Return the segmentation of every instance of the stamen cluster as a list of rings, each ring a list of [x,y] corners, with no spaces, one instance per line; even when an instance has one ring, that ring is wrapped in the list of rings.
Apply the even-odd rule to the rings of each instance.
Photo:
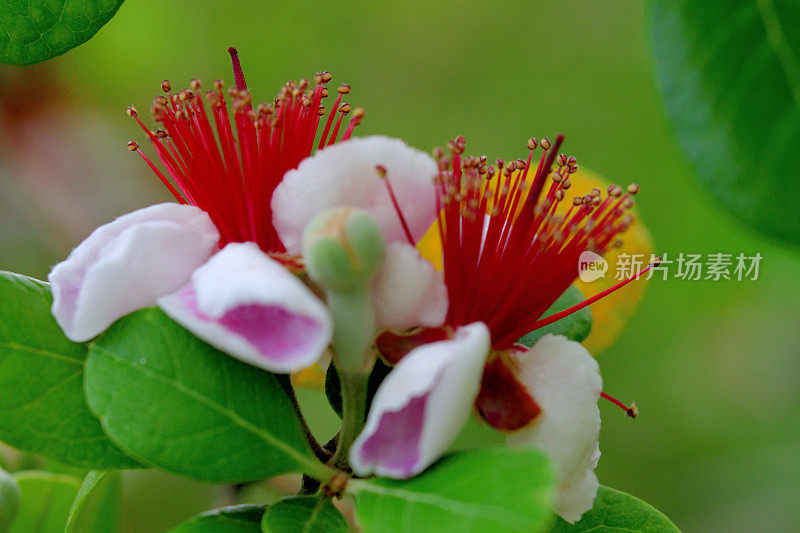
[[[313,85],[306,79],[286,84],[272,104],[263,104],[253,107],[235,52],[231,50],[237,86],[226,90],[220,79],[204,94],[210,113],[205,106],[200,80],[192,80],[189,88],[174,93],[170,81],[162,82],[163,95],[156,97],[151,108],[153,120],[162,126],[154,132],[145,126],[134,107],[128,107],[128,114],[134,118],[150,138],[162,163],[166,167],[169,178],[143,153],[136,142],[129,143],[129,149],[138,152],[179,202],[194,205],[206,211],[221,232],[221,246],[231,242],[255,241],[264,252],[278,254],[286,251],[272,224],[271,197],[284,174],[314,152],[337,142],[346,115],[351,117],[339,141],[348,139],[365,114],[362,109],[351,110],[350,104],[342,103],[342,97],[350,92],[350,86],[342,85],[322,130],[318,135],[325,108],[321,103],[328,95],[329,72],[315,75]]]
[[[450,301],[447,323],[455,327],[477,321],[487,323],[492,335],[492,344],[495,349],[509,349],[518,338],[536,328],[536,321],[577,278],[580,254],[587,250],[600,254],[621,243],[619,236],[634,220],[629,212],[638,186],[630,185],[627,190],[612,184],[604,195],[598,188],[567,200],[572,175],[578,170],[576,158],[557,153],[564,137],[559,136],[553,144],[546,137],[539,142],[533,138],[528,141],[529,157],[508,162],[498,159],[492,166],[485,157],[464,157],[465,139],[460,137],[449,143],[447,152],[440,149],[436,154],[439,166],[437,185],[440,236],[443,248],[443,268]],[[532,167],[533,156],[540,146],[542,152],[537,166]]]

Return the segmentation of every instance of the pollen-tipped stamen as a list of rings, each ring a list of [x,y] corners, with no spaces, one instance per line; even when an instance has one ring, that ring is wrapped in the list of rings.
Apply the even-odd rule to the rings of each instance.
[[[604,392],[601,392],[600,396],[605,399],[616,405],[625,411],[627,416],[631,418],[636,418],[638,415],[638,409],[634,401],[628,406],[624,403],[616,398],[613,397]]]

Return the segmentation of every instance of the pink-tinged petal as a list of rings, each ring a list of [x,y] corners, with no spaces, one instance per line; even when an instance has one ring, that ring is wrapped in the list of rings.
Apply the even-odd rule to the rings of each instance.
[[[255,243],[231,243],[194,272],[189,283],[175,293],[160,299],[157,303],[169,316],[209,344],[245,362],[271,371],[287,373],[304,368],[317,361],[327,348],[332,336],[332,320],[326,307],[300,280],[279,263],[262,252]]]
[[[470,416],[479,387],[484,364],[490,348],[489,331],[483,323],[478,322],[458,329],[452,339],[430,343],[414,349],[403,358],[382,383],[373,400],[365,427],[350,449],[350,462],[355,472],[363,476],[371,473],[397,479],[409,478],[421,472],[446,452]]]
[[[171,203],[165,203],[147,207],[122,216],[98,228],[72,251],[68,258],[54,267],[48,277],[53,295],[52,313],[67,337],[76,342],[89,340],[103,331],[117,319],[135,310],[155,304],[156,299],[176,290],[187,282],[192,272],[212,255],[217,248],[219,234],[207,214],[196,207]]]
[[[600,413],[597,405],[602,389],[602,381],[596,361],[581,345],[562,336],[546,335],[532,348],[515,356],[519,365],[521,379],[543,410],[531,426],[511,434],[506,438],[511,446],[534,446],[542,449],[552,457],[560,474],[561,486],[554,511],[567,521],[574,524],[584,512],[591,509],[599,484],[594,472],[599,456]]]
[[[300,253],[303,230],[315,215],[326,209],[339,206],[349,206],[366,210],[375,218],[387,241],[408,241],[386,185],[375,168],[379,166],[386,170],[386,175],[414,240],[418,241],[436,218],[434,178],[437,173],[436,163],[430,156],[405,144],[402,140],[378,136],[351,139],[326,148],[315,155],[302,161],[297,169],[287,172],[272,198],[273,224],[287,250],[292,253]]]
[[[448,300],[447,291],[440,272],[428,261],[420,256],[416,248],[406,243],[394,242],[387,246],[384,262],[373,281],[373,300],[378,331],[389,330],[402,331],[416,326],[435,327],[442,325],[446,317]]]

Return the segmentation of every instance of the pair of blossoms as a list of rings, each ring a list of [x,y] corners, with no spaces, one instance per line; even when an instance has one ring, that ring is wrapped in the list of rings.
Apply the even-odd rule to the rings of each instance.
[[[206,95],[210,116],[201,98],[199,82],[176,94],[165,81],[151,111],[163,129],[152,132],[143,125],[134,108],[128,111],[144,128],[172,179],[168,178],[132,143],[178,200],[139,209],[97,229],[50,273],[54,317],[69,338],[80,343],[95,337],[123,315],[154,304],[200,339],[240,360],[272,372],[293,373],[315,364],[336,346],[339,322],[330,301],[346,306],[348,288],[316,282],[333,275],[324,265],[372,263],[375,271],[360,282],[368,304],[357,325],[370,347],[356,365],[368,373],[379,351],[394,366],[375,395],[365,425],[348,452],[354,473],[404,479],[422,472],[448,449],[476,407],[483,420],[506,433],[509,445],[539,447],[554,459],[562,483],[554,510],[571,523],[591,507],[599,484],[593,471],[599,457],[601,379],[596,361],[581,345],[562,336],[545,335],[530,349],[515,341],[539,325],[542,314],[575,279],[578,254],[586,249],[605,250],[628,225],[629,194],[612,185],[605,199],[597,191],[573,200],[567,212],[558,211],[577,165],[574,159],[556,155],[559,143],[529,141],[529,158],[490,166],[484,158],[463,157],[464,139],[458,139],[432,157],[396,139],[379,136],[350,138],[362,114],[354,113],[340,141],[336,138],[350,107],[340,101],[350,88],[343,85],[323,127],[321,100],[327,96],[328,73],[285,87],[273,105],[253,108],[236,56],[232,52],[237,85],[225,95],[220,81]],[[417,250],[422,240],[433,240],[438,269]],[[367,254],[359,242],[372,239],[376,243]],[[538,166],[531,161],[537,146],[543,149]]]

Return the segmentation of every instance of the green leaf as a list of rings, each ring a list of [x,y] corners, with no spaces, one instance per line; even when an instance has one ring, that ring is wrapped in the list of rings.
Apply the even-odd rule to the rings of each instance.
[[[85,405],[83,391],[83,378],[87,346],[69,341],[55,322],[50,311],[52,300],[48,284],[17,274],[0,271],[0,440],[19,449],[53,458],[67,464],[92,468],[117,469],[137,467],[137,463],[123,454],[106,436],[97,420]]]
[[[346,533],[348,525],[345,519],[333,504],[330,498],[322,496],[301,496],[285,498],[270,506],[264,515],[261,528],[264,533]]]
[[[18,64],[23,65],[37,63],[60,55],[90,39],[117,11],[123,0],[0,0],[0,63]]]
[[[288,472],[303,470],[311,474],[327,470],[311,453],[292,405],[274,375],[239,361],[207,345],[155,308],[148,308],[123,318],[90,345],[86,367],[85,386],[88,404],[97,415],[110,438],[132,456],[163,469],[198,479],[221,482],[237,482],[262,479]]]
[[[71,508],[64,533],[107,533],[119,530],[119,519],[121,507],[122,483],[120,473],[111,471],[90,471],[82,482]]]
[[[549,508],[554,492],[554,476],[549,461],[541,452],[531,449],[484,448],[447,456],[417,477],[403,481],[379,478],[364,480],[351,480],[346,489],[355,495],[357,516],[366,533],[411,533],[437,531],[484,533],[524,532],[529,533],[546,530],[553,521]]]
[[[592,509],[584,514],[580,521],[572,525],[559,518],[553,529],[553,533],[575,533],[579,532],[608,533],[624,532],[629,533],[645,532],[650,533],[672,533],[680,531],[666,516],[648,504],[626,493],[602,486],[599,490]]]
[[[170,533],[261,533],[261,520],[265,510],[264,506],[245,504],[221,508],[206,512],[189,519],[170,531]]]
[[[72,476],[38,471],[27,471],[14,474],[19,484],[22,496],[20,510],[8,533],[50,533],[63,531],[73,502],[80,486],[80,480]]]
[[[10,474],[0,467],[0,532],[6,532],[18,513],[19,509],[21,494],[19,485],[16,479]]]
[[[700,2],[688,0],[655,0],[652,5],[651,22],[657,77],[664,99],[666,111],[680,143],[701,180],[721,203],[737,217],[751,226],[772,236],[796,243],[800,242],[800,218],[796,215],[800,201],[800,181],[794,177],[800,165],[800,47],[800,3],[790,0],[730,0],[723,2]]]
[[[547,334],[562,335],[577,342],[581,342],[588,337],[592,326],[592,317],[588,306],[553,323],[535,330],[521,337],[518,342],[526,346],[531,347],[542,337]],[[551,306],[542,316],[542,319],[569,308],[585,300],[584,296],[578,288],[573,285],[568,288]]]

